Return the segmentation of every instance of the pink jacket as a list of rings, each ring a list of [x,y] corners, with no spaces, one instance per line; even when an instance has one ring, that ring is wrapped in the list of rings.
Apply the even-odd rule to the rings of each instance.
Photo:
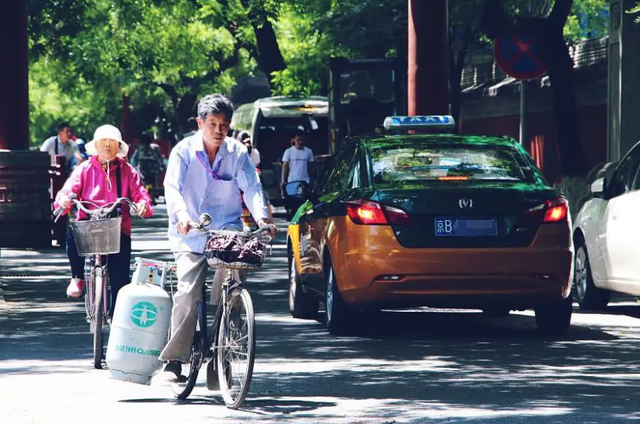
[[[116,168],[120,166],[122,188],[121,189],[121,196],[126,197],[136,203],[143,201],[147,203],[147,211],[145,217],[153,216],[150,197],[141,183],[139,173],[124,159],[119,157],[110,164],[109,175],[109,180],[107,180],[107,172],[103,169],[103,165],[98,161],[97,156],[93,156],[88,160],[76,167],[62,188],[57,194],[54,204],[54,209],[58,207],[59,198],[61,194],[68,195],[75,192],[79,201],[90,201],[100,206],[113,202],[118,198],[116,175]],[[128,205],[123,204],[122,211],[122,232],[131,235],[131,217]],[[79,210],[78,219],[86,219],[86,214]],[[91,205],[84,205],[90,209]]]

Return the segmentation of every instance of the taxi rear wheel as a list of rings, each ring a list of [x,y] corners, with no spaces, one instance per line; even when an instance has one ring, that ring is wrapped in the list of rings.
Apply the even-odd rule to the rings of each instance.
[[[560,335],[564,334],[569,330],[572,316],[572,298],[570,295],[568,298],[543,304],[535,308],[535,317],[538,328],[544,333],[548,335]]]
[[[291,256],[289,262],[289,279],[290,283],[289,292],[289,309],[291,314],[294,318],[305,319],[317,319],[319,302],[304,291],[300,275],[296,266],[295,259]]]
[[[327,272],[326,273],[326,295],[325,299],[326,313],[326,324],[327,328],[331,334],[340,335],[345,335],[351,332],[353,328],[355,316],[354,312],[345,304],[342,298],[337,285],[335,273],[331,261],[327,256],[326,261]]]

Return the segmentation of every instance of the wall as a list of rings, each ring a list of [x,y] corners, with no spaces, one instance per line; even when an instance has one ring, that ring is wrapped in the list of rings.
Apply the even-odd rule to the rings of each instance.
[[[463,75],[463,87],[460,119],[462,132],[492,135],[506,135],[518,139],[520,119],[520,83],[502,73],[495,65],[492,52],[479,51],[471,53],[471,60]],[[575,68],[575,93],[579,111],[579,122],[584,153],[585,167],[587,171],[607,159],[607,101],[609,97],[608,80],[608,64],[609,38],[591,39],[570,48]],[[527,131],[528,135],[525,146],[551,183],[559,182],[561,173],[556,132],[556,120],[553,112],[552,89],[548,77],[544,76],[529,82],[527,93],[528,116]],[[632,81],[628,81],[629,91],[628,100],[640,98]],[[640,126],[640,118],[631,124]]]
[[[549,110],[528,114],[529,132],[528,142],[525,146],[541,169],[551,184],[560,181],[561,174],[557,143],[555,118],[553,112]],[[599,163],[604,161],[606,157],[607,122],[606,115],[607,109],[606,104],[584,106],[579,109],[579,121],[585,158],[586,169],[589,170]],[[470,119],[461,119],[461,131],[468,134],[505,135],[517,139],[519,134],[519,113],[506,116]]]
[[[620,139],[610,141],[620,143],[620,157],[624,155],[628,150],[640,140],[640,54],[640,25],[633,21],[638,17],[624,12],[635,6],[637,0],[622,0],[623,10],[621,14],[622,26],[620,57],[620,92],[621,96],[620,123]]]

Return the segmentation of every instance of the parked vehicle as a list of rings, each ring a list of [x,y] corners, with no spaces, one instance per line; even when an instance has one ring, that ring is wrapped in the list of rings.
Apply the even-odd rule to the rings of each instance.
[[[614,168],[606,165],[590,187],[592,196],[581,208],[574,225],[574,242],[576,247],[574,284],[576,298],[581,308],[598,310],[606,307],[609,301],[611,292],[640,295],[640,143],[637,143]]]
[[[352,137],[346,140],[336,154],[327,174],[307,197],[289,225],[287,242],[290,273],[289,307],[293,317],[315,318],[321,301],[326,305],[326,324],[331,334],[349,331],[361,311],[420,306],[481,309],[491,315],[506,315],[511,310],[534,309],[538,327],[546,333],[559,334],[569,330],[572,311],[571,291],[573,251],[567,201],[549,185],[522,146],[511,138],[424,133]],[[385,127],[407,129],[452,128],[452,117],[393,117]]]
[[[330,154],[327,98],[319,96],[301,97],[290,97],[281,96],[259,99],[252,103],[242,105],[237,108],[232,119],[231,126],[234,136],[240,131],[246,131],[250,133],[253,146],[259,150],[261,157],[261,181],[273,205],[278,206],[283,205],[283,199],[280,188],[281,168],[281,161],[285,150],[291,146],[290,141],[294,131],[301,128],[305,133],[305,146],[310,148],[316,157],[316,161]]]

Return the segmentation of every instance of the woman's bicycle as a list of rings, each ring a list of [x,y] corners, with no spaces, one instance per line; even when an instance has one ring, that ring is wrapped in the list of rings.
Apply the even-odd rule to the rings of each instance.
[[[195,386],[199,370],[204,363],[209,362],[208,374],[217,373],[217,381],[225,403],[229,408],[238,409],[245,400],[251,381],[255,356],[255,316],[251,297],[243,282],[235,279],[232,271],[256,269],[261,268],[272,237],[264,233],[267,229],[260,229],[254,232],[218,231],[205,229],[211,221],[210,215],[202,214],[199,224],[192,223],[192,227],[209,235],[205,251],[209,267],[216,267],[218,272],[226,272],[226,278],[222,285],[221,298],[212,323],[208,325],[205,290],[207,285],[203,283],[203,293],[197,308],[198,316],[190,359],[188,363],[183,364],[182,375],[186,377],[170,384],[178,400],[187,398]],[[207,387],[211,389],[217,388],[208,378]]]
[[[121,225],[122,216],[111,217],[113,212],[123,202],[129,203],[133,213],[137,212],[135,204],[127,198],[122,197],[113,202],[103,206],[99,206],[89,201],[78,201],[76,194],[71,194],[70,199],[78,209],[86,213],[89,219],[70,221],[69,224],[72,231],[79,256],[85,257],[85,281],[86,285],[85,296],[85,305],[90,331],[93,335],[93,353],[94,367],[101,370],[104,357],[104,325],[108,324],[107,315],[109,304],[109,289],[107,264],[102,256],[120,253]],[[57,219],[65,208],[58,208],[54,213]],[[89,210],[85,205],[94,208]]]

